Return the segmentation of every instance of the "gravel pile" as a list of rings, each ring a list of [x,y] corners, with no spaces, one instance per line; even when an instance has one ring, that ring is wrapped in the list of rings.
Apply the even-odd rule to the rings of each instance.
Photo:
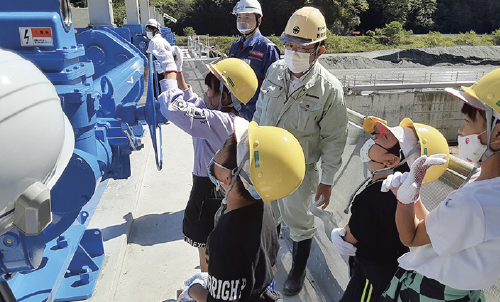
[[[320,61],[327,69],[360,69],[399,68],[420,68],[428,66],[444,67],[445,66],[460,66],[475,65],[500,66],[500,46],[457,46],[455,47],[443,47],[412,49],[398,49],[387,51],[377,51],[365,53],[353,54],[330,54],[321,56]]]

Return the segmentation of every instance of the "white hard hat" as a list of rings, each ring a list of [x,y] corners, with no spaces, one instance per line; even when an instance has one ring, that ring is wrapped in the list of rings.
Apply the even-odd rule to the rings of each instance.
[[[161,27],[158,21],[154,19],[149,19],[146,24],[146,26],[151,26],[158,29],[159,30],[160,30],[160,26]]]
[[[50,222],[50,190],[61,176],[73,153],[74,147],[74,136],[72,127],[62,109],[60,99],[53,85],[41,71],[32,63],[14,53],[0,49],[0,136],[3,140],[0,156],[0,216],[5,214],[15,209],[14,215],[6,215],[0,219],[0,235],[6,232],[13,224],[28,235],[40,233]],[[35,221],[31,218],[36,216]]]
[[[238,15],[236,14],[249,13],[254,13],[260,15],[261,18],[263,15],[260,3],[256,0],[240,0],[235,6],[233,9],[233,14]]]

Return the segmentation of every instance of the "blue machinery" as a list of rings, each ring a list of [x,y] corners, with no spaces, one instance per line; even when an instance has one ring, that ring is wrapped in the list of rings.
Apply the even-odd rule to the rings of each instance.
[[[86,229],[106,186],[106,179],[124,179],[131,175],[130,158],[131,151],[142,149],[141,138],[144,134],[143,125],[147,121],[155,150],[157,167],[161,170],[161,136],[159,124],[167,122],[159,112],[159,105],[153,95],[153,71],[149,69],[149,81],[146,104],[142,106],[137,103],[145,91],[144,74],[147,59],[138,47],[144,49],[144,38],[136,33],[143,33],[142,25],[130,25],[124,28],[98,27],[79,29],[75,35],[68,0],[18,0],[14,1],[2,1],[0,8],[0,47],[17,53],[40,68],[54,85],[61,99],[62,107],[73,127],[75,136],[75,147],[73,155],[66,169],[52,191],[52,223],[37,236],[27,236],[14,227],[0,237],[0,292],[8,302],[8,291],[19,301],[71,301],[89,298],[93,291],[104,255],[102,235],[100,229]]]

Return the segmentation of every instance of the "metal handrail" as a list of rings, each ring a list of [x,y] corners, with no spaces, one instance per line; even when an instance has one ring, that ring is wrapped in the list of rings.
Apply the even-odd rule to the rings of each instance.
[[[378,74],[363,74],[351,76],[345,75],[340,79],[342,86],[348,90],[354,91],[375,90],[387,90],[408,89],[413,88],[417,89],[432,88],[441,88],[453,86],[470,85],[486,73],[486,71],[458,71],[454,72],[426,72],[422,74],[397,73],[397,74],[390,73],[385,76]]]

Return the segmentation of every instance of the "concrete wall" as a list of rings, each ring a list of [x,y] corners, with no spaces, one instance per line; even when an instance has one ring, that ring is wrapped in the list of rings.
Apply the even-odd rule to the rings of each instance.
[[[457,141],[457,131],[463,122],[463,116],[460,111],[463,103],[455,98],[452,97],[442,91],[434,91],[436,92],[395,93],[379,93],[367,95],[345,95],[347,107],[363,115],[367,116],[372,115],[387,120],[390,126],[398,125],[401,120],[405,117],[409,117],[415,122],[431,125],[441,131],[448,141]]]
[[[71,7],[72,17],[75,29],[78,28],[85,28],[89,26],[90,22],[88,8],[79,8]]]

